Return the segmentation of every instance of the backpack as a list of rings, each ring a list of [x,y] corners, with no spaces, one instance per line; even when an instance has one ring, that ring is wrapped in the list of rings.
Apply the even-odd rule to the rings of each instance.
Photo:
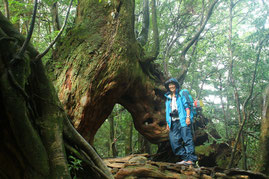
[[[180,96],[185,97],[186,100],[190,109],[194,116],[198,115],[197,114],[197,111],[195,106],[194,105],[194,101],[192,97],[187,89],[182,89],[180,92]]]
[[[194,102],[194,107],[197,108],[201,109],[204,105],[202,100],[197,100],[197,98]]]

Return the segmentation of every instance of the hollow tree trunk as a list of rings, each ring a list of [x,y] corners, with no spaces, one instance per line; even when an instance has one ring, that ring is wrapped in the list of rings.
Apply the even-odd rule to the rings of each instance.
[[[92,143],[94,136],[99,128],[111,112],[115,104],[119,103],[130,112],[134,120],[135,128],[152,142],[156,143],[162,141],[167,140],[168,134],[165,128],[166,123],[165,120],[163,101],[164,88],[162,84],[164,80],[161,73],[157,70],[157,66],[147,62],[145,55],[142,48],[135,39],[134,30],[134,1],[120,1],[109,3],[105,1],[85,0],[80,0],[78,6],[78,14],[75,27],[69,31],[66,37],[62,39],[62,43],[57,50],[54,57],[55,64],[65,64],[60,68],[54,67],[54,71],[58,80],[54,82],[58,89],[58,94],[65,107],[72,119],[75,126],[85,139]],[[52,70],[52,67],[47,68]]]

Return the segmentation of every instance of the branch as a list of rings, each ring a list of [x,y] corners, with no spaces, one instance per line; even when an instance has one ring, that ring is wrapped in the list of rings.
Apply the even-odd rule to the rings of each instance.
[[[258,64],[260,57],[259,59],[261,51],[261,50],[263,46],[262,46],[264,41],[266,40],[264,39],[261,41],[260,42],[257,48],[258,48],[258,55],[257,53],[255,67],[252,79],[252,82],[249,95],[245,101],[243,105],[243,109],[244,111],[248,102],[252,96],[253,92],[254,84],[256,77],[257,68]]]
[[[180,86],[183,84],[185,77],[188,71],[189,65],[190,67],[190,62],[188,63],[186,63],[186,61],[185,57],[188,51],[193,44],[198,40],[200,35],[204,29],[207,23],[213,12],[213,10],[215,6],[218,1],[219,0],[215,0],[211,5],[209,8],[209,10],[205,18],[205,20],[202,24],[200,28],[193,37],[187,44],[182,51],[180,58],[180,60],[182,63],[181,70],[182,68],[181,73],[179,79],[178,78]]]
[[[29,43],[32,36],[32,35],[34,28],[35,21],[37,9],[38,4],[38,0],[35,0],[34,8],[31,22],[30,29],[29,29],[27,37],[22,46],[17,56],[16,58],[15,56],[14,60],[13,58],[11,62],[12,64],[17,57],[19,59],[22,58],[23,55],[26,50],[27,47]]]
[[[236,1],[238,2],[233,3],[233,4],[232,8],[236,6],[241,0]]]
[[[37,57],[33,60],[35,61],[39,60],[44,56],[45,56],[52,46],[54,45],[61,35],[67,23],[68,17],[70,12],[70,8],[71,10],[73,0],[71,0],[69,6],[67,14],[65,18],[65,20],[63,26],[62,26],[60,31],[56,37],[55,38],[50,44],[47,48],[47,49],[42,52],[41,54],[37,55]]]
[[[90,157],[97,167],[101,169],[109,178],[113,178],[112,174],[110,172],[107,167],[103,162],[102,160],[96,153],[92,146],[79,134],[70,122],[67,116],[66,116],[64,120],[64,128],[63,132],[64,136],[65,137],[70,141],[76,144],[77,144],[77,146],[84,150],[86,154],[90,156]]]
[[[57,31],[55,30],[59,31],[60,29],[60,25],[58,13],[58,6],[57,1],[53,3],[51,9],[52,16],[52,20],[54,31]]]
[[[193,45],[196,40],[196,38],[197,40],[204,29],[206,24],[207,24],[207,22],[211,16],[214,8],[216,4],[218,1],[219,0],[215,0],[211,5],[207,14],[205,20],[202,25],[198,31],[191,40],[186,46],[183,50],[181,56],[185,56],[190,47]]]
[[[82,154],[73,147],[67,143],[65,142],[64,144],[66,149],[78,158],[82,160],[84,162],[90,167],[94,169],[94,171],[98,171],[96,172],[101,175],[104,179],[110,179],[104,172],[97,167],[96,167],[92,161],[82,155],[84,154],[87,155],[84,153]]]
[[[159,40],[159,34],[158,29],[157,20],[156,5],[155,0],[153,0],[151,1],[152,15],[152,19],[153,35],[153,41],[154,41],[153,45],[152,50],[149,54],[148,56],[147,54],[141,62],[146,64],[150,64],[152,61],[156,59],[159,53],[159,47],[160,49]]]
[[[7,19],[10,19],[10,15],[9,6],[8,0],[3,0],[4,5],[5,9],[5,12]]]
[[[150,23],[149,20],[149,4],[148,0],[143,0],[143,20],[142,29],[140,34],[137,40],[139,41],[142,46],[143,46],[147,43],[148,39],[149,23]]]
[[[243,132],[257,140],[260,140],[259,137],[256,136],[250,132],[246,131]]]
[[[155,0],[153,0],[151,1],[152,5],[151,3],[152,13],[152,18],[153,34],[153,38],[154,42],[152,52],[154,58],[158,58],[157,57],[159,53],[159,34],[158,29],[157,20],[156,5]]]
[[[215,142],[219,142],[218,139],[217,139],[213,136],[206,130],[205,129],[205,133],[209,135]],[[226,142],[222,142],[225,144],[230,148],[231,146]]]
[[[254,73],[253,74],[252,83],[249,96],[248,96],[243,105],[243,113],[244,118],[241,125],[236,138],[236,142],[232,151],[231,160],[230,160],[228,168],[230,169],[232,167],[232,163],[234,158],[234,154],[238,143],[239,142],[239,138],[241,134],[245,123],[247,118],[246,117],[245,111],[246,105],[251,97],[253,92],[254,84],[256,75],[257,67],[259,60],[260,54],[262,47],[262,45],[266,38],[260,41],[260,42],[257,48],[258,48],[258,53],[256,57],[256,61]],[[267,33],[267,36],[266,37],[269,35]]]

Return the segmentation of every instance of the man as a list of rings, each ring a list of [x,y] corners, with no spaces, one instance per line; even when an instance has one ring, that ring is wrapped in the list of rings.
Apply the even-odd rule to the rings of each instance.
[[[181,157],[182,161],[176,163],[179,164],[190,165],[194,165],[197,160],[197,156],[193,153],[195,152],[192,136],[191,129],[191,124],[193,116],[191,110],[190,105],[187,101],[184,96],[179,96],[179,82],[174,78],[170,78],[165,84],[165,86],[168,91],[165,95],[166,99],[166,114],[167,128],[169,131],[169,137],[171,146],[174,154]]]

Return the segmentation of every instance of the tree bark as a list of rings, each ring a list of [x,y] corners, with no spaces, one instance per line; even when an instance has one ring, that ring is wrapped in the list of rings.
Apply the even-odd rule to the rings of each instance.
[[[19,160],[22,161],[20,165],[14,164],[17,168],[8,169],[4,172],[6,176],[14,176],[23,171],[25,177],[46,178],[49,176],[52,178],[58,178],[63,176],[67,178],[70,177],[67,165],[63,143],[61,129],[62,131],[61,114],[56,106],[58,106],[57,101],[57,96],[46,77],[44,71],[41,61],[31,65],[31,55],[38,54],[30,45],[27,49],[33,52],[29,57],[29,55],[18,58],[13,58],[15,55],[14,49],[19,48],[12,42],[19,41],[18,45],[22,45],[19,40],[24,39],[14,29],[0,13],[1,29],[1,38],[7,43],[1,43],[1,83],[0,81],[1,89],[2,105],[6,107],[1,109],[2,113],[1,119],[4,119],[5,124],[9,126],[7,130],[13,140],[10,141],[12,152],[4,152],[0,155],[7,155],[6,160],[11,164]],[[8,141],[1,143],[2,147],[6,149],[11,148]],[[12,59],[16,59],[13,65],[9,65]],[[37,96],[29,96],[29,90]],[[4,134],[5,138],[10,138],[5,132]],[[36,79],[39,83],[33,83]],[[33,89],[31,85],[35,86]],[[5,162],[0,162],[4,164]]]
[[[226,113],[223,100],[223,86],[222,81],[222,77],[220,74],[219,78],[220,86],[220,95],[221,105],[223,113],[223,117],[225,126],[225,135],[227,141],[229,139],[228,124]]]
[[[10,19],[9,5],[8,0],[3,0],[3,2],[5,10],[5,14],[8,20]]]
[[[64,143],[64,137],[74,145],[79,147],[79,151],[87,153],[87,160],[96,170],[89,174],[97,173],[97,176],[102,174],[102,178],[113,178],[111,174],[100,158],[81,136],[77,134],[73,127],[68,122],[68,120],[62,108],[54,88],[48,79],[44,70],[41,60],[35,61],[34,60],[38,53],[30,43],[26,47],[27,52],[22,54],[21,56],[17,54],[17,50],[24,44],[25,40],[23,36],[12,26],[4,16],[0,12],[0,37],[1,41],[0,46],[0,85],[1,89],[0,94],[1,103],[0,101],[1,135],[4,140],[0,144],[0,166],[1,170],[0,174],[0,178],[71,178],[68,168]]]
[[[233,88],[234,92],[234,98],[236,105],[237,112],[238,118],[238,122],[240,126],[243,129],[241,112],[240,107],[240,101],[238,92],[235,82],[233,74],[234,59],[233,52],[232,38],[233,20],[233,11],[234,5],[233,0],[230,0],[229,13],[229,44],[228,48],[230,56],[230,65],[229,74],[230,82]],[[232,152],[231,159],[229,164],[229,168],[231,168],[233,163],[233,159],[236,151],[236,147],[239,139],[241,143],[243,163],[243,168],[245,169],[247,168],[246,163],[246,159],[245,148],[244,139],[240,131],[238,138],[234,139],[236,140],[235,145]]]
[[[149,4],[148,0],[143,0],[143,20],[141,33],[139,35],[138,40],[142,46],[145,46],[148,40],[149,24],[150,24],[149,15]]]
[[[259,159],[260,163],[259,167],[259,171],[267,175],[268,177],[269,173],[269,153],[268,149],[269,145],[269,86],[268,86],[265,91],[264,99],[263,102],[262,121],[261,129],[260,144],[260,154]]]
[[[128,121],[126,131],[126,135],[127,133],[125,140],[125,155],[129,155],[133,153],[132,146],[133,148],[132,144],[133,132],[133,123],[132,121]]]
[[[131,113],[134,121],[134,125],[137,130],[153,142],[165,141],[168,137],[168,132],[165,128],[165,110],[163,107],[163,95],[165,92],[163,85],[164,80],[161,73],[155,64],[149,63],[143,63],[146,57],[144,51],[135,38],[134,31],[134,1],[121,1],[113,2],[109,7],[105,1],[100,2],[81,0],[78,5],[78,15],[76,19],[76,26],[68,32],[67,36],[62,40],[62,45],[58,47],[55,57],[55,63],[60,64],[66,63],[61,68],[49,67],[48,69],[53,70],[58,80],[54,82],[58,90],[59,97],[72,119],[75,126],[88,142],[93,143],[93,139],[96,132],[111,112],[116,103],[120,104]]]
[[[116,141],[115,131],[114,126],[114,117],[113,112],[108,118],[108,119],[110,126],[110,142],[109,147],[110,145],[110,150],[109,150],[113,157],[117,157]]]
[[[151,55],[153,56],[152,60],[156,59],[159,54],[159,35],[157,21],[157,11],[156,4],[155,0],[151,0],[152,17],[152,21],[153,33],[153,39],[154,43],[152,49]]]
[[[59,19],[58,10],[58,3],[56,2],[55,1],[52,5],[51,9],[51,13],[53,26],[53,30],[55,31],[59,31],[61,27]]]

